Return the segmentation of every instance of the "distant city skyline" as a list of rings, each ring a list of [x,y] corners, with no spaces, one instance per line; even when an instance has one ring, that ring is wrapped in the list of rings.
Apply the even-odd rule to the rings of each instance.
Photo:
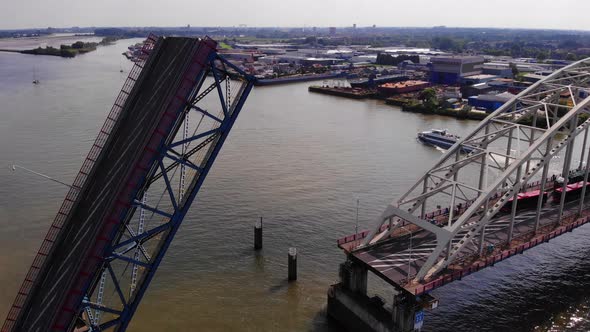
[[[435,26],[464,27],[590,30],[590,22],[586,15],[590,10],[590,1],[568,0],[497,0],[493,3],[463,0],[423,0],[418,2],[391,0],[371,0],[360,2],[328,0],[317,1],[303,0],[282,3],[269,0],[246,1],[240,0],[222,0],[204,3],[192,0],[169,0],[165,2],[152,0],[133,1],[107,0],[90,2],[71,0],[22,0],[17,2],[5,1],[0,12],[0,29],[44,28],[49,27],[63,28],[75,26],[85,27],[94,26],[185,26],[189,24],[196,27],[208,26],[291,27],[306,27],[352,26],[363,27],[375,25],[382,27],[428,27]]]

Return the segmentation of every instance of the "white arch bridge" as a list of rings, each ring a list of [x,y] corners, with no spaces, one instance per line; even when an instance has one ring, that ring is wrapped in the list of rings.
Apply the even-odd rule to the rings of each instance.
[[[372,230],[347,237],[337,242],[348,254],[348,264],[365,271],[369,270],[398,288],[419,295],[542,243],[586,223],[590,214],[590,203],[586,199],[590,157],[588,139],[590,108],[590,58],[565,67],[531,86],[491,114],[470,133],[463,137],[405,193],[391,203],[379,217]],[[366,288],[366,281],[351,281],[347,274],[341,274],[352,289]]]

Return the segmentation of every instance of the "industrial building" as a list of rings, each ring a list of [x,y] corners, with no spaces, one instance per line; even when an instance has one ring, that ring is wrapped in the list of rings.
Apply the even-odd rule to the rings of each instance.
[[[307,57],[309,58],[304,58],[299,61],[302,65],[308,66],[313,65],[321,65],[326,66],[335,65],[343,62],[344,60],[343,59],[331,58],[323,58]]]
[[[430,79],[433,84],[443,84],[452,85],[460,83],[461,78],[474,75],[482,74],[483,70],[484,58],[480,56],[437,56],[431,58],[431,66]]]
[[[487,82],[488,85],[496,88],[502,91],[507,91],[514,94],[517,94],[524,90],[533,84],[529,82],[522,82],[511,79],[506,79],[500,78]]]
[[[395,54],[391,54],[383,52],[377,55],[377,63],[383,65],[388,65],[397,66],[404,61],[408,61],[412,63],[420,63],[420,56],[418,55]]]
[[[463,97],[468,98],[466,97],[476,96],[484,94],[489,94],[495,92],[499,92],[500,89],[487,83],[478,83],[480,84],[476,84],[469,86],[462,86],[461,88],[461,92],[463,96]]]
[[[466,76],[460,78],[459,83],[462,85],[472,85],[482,83],[486,83],[495,79],[499,78],[498,76],[489,74],[480,74],[476,75]]]
[[[373,64],[377,62],[378,55],[369,54],[365,54],[367,55],[356,55],[349,59],[347,60],[350,62],[356,64],[363,64],[361,63],[369,64]]]
[[[222,52],[223,56],[230,61],[243,62],[250,62],[250,63],[255,61],[262,57],[263,55],[259,53],[241,52]]]
[[[468,98],[468,104],[475,108],[484,109],[487,113],[491,113],[516,96],[508,92],[504,92],[499,94],[485,94],[477,96],[472,96]]]
[[[496,76],[508,79],[513,78],[513,73],[512,69],[509,64],[510,63],[487,63],[483,65],[483,74],[495,75]]]

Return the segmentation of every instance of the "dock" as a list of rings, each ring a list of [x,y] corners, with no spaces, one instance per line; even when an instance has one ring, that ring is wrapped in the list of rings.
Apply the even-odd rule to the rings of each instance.
[[[286,76],[274,78],[269,78],[257,79],[255,82],[255,86],[267,86],[284,84],[293,83],[314,81],[330,79],[339,78],[344,75],[341,73],[328,73],[326,74],[314,74],[296,75]]]
[[[375,90],[363,89],[359,88],[339,87],[316,86],[312,86],[307,89],[311,92],[320,93],[329,95],[342,97],[354,99],[360,99],[373,98],[377,96],[377,91]]]

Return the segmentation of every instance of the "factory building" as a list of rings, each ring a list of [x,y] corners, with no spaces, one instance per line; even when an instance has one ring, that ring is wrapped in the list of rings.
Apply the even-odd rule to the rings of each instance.
[[[498,76],[487,74],[480,74],[476,75],[473,75],[461,77],[459,81],[461,85],[471,85],[483,83],[486,83],[495,79],[499,78]]]
[[[483,65],[483,73],[485,74],[494,75],[503,78],[508,79],[513,78],[513,73],[512,68],[511,68],[509,63],[497,63],[493,64],[487,63]]]
[[[500,89],[487,83],[478,83],[480,84],[476,84],[469,86],[462,86],[461,88],[462,96],[466,98],[468,97],[482,95],[500,91]]]
[[[333,58],[321,58],[310,57],[302,59],[301,58],[300,63],[303,65],[309,66],[312,65],[321,65],[325,66],[334,65],[341,63],[345,60],[341,59]]]
[[[367,55],[357,55],[349,59],[350,62],[355,64],[364,63],[369,64],[373,64],[377,62],[377,55],[369,54],[365,54]]]
[[[481,74],[483,71],[484,58],[479,56],[437,56],[431,58],[431,64],[430,79],[433,84],[444,84],[451,85],[460,83],[461,78],[468,76]]]
[[[243,52],[225,52],[221,54],[223,54],[224,58],[231,61],[248,62],[253,62],[263,56],[262,55],[262,54],[257,53]]]
[[[476,96],[472,96],[468,98],[468,104],[475,108],[484,109],[487,113],[491,113],[516,96],[508,92],[497,94],[487,94]]]

